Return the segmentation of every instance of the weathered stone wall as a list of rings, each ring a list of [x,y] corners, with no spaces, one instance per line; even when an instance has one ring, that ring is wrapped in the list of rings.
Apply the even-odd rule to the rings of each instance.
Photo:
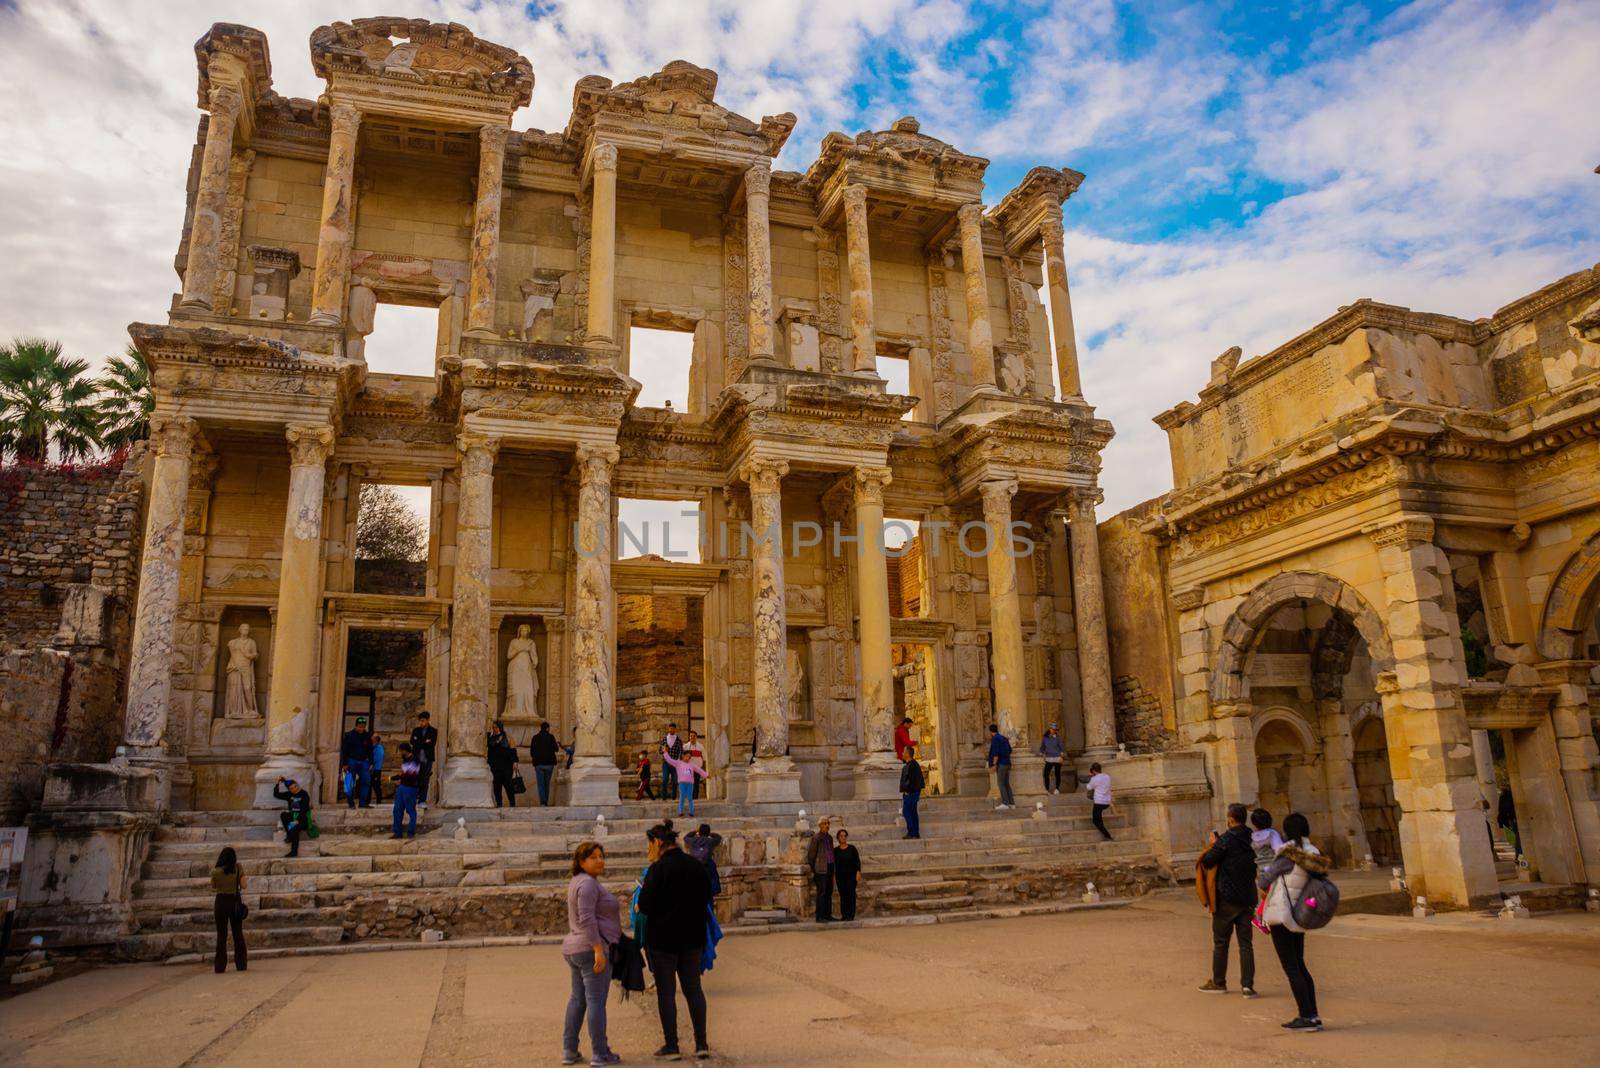
[[[1118,737],[1131,751],[1161,750],[1171,745],[1175,718],[1172,666],[1174,658],[1167,612],[1166,570],[1155,538],[1139,529],[1160,502],[1156,500],[1141,504],[1100,524],[1099,535]]]
[[[123,673],[131,633],[142,500],[142,447],[94,466],[10,467],[0,474],[0,664],[0,821],[14,823],[37,805],[48,762],[108,760],[120,737]]]

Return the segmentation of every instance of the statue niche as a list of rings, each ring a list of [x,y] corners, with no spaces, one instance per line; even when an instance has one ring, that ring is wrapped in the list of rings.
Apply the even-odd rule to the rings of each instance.
[[[540,719],[539,699],[540,693],[540,661],[539,638],[531,624],[525,622],[516,625],[514,635],[504,642],[503,662],[504,670],[502,717],[508,723],[533,723]]]
[[[228,608],[219,622],[220,644],[214,663],[215,677],[212,715],[215,722],[233,727],[259,727],[265,720],[268,691],[267,681],[264,677],[270,659],[271,617],[267,610],[251,608]]]

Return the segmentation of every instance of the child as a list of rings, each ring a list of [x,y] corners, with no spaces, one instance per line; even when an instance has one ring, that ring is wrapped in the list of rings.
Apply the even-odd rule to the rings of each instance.
[[[1270,812],[1258,807],[1250,814],[1250,822],[1254,830],[1251,836],[1251,840],[1258,872],[1272,862],[1277,853],[1283,848],[1284,843],[1278,831],[1272,828],[1273,821]]]
[[[655,799],[652,781],[651,763],[647,751],[642,750],[639,755],[637,769],[639,776],[639,783],[636,793],[636,800],[645,799]]]
[[[696,779],[707,777],[707,773],[700,767],[687,761],[674,758],[664,746],[661,752],[664,765],[663,774],[669,768],[675,772],[679,805],[679,816],[684,815],[687,806],[687,815],[693,815],[694,788]]]

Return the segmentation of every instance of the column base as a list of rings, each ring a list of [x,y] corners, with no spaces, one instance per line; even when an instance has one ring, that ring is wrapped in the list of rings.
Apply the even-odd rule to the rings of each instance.
[[[441,776],[440,801],[443,806],[454,808],[489,808],[494,806],[491,789],[492,777],[484,757],[468,755],[447,756]]]
[[[619,804],[621,772],[612,759],[605,757],[577,757],[568,775],[569,789],[568,804],[573,807],[604,806],[614,806]]]
[[[855,790],[854,799],[859,800],[899,799],[899,783],[902,765],[888,752],[868,753],[859,763],[854,774]]]
[[[336,313],[317,312],[309,316],[307,322],[310,325],[335,326],[342,325],[342,317]]]
[[[787,756],[774,757],[760,757],[750,769],[746,779],[746,803],[801,803],[803,799],[800,788],[800,774]]]
[[[1081,758],[1085,761],[1105,761],[1116,758],[1121,752],[1116,745],[1087,746],[1081,753]]]
[[[1010,784],[1014,796],[1039,797],[1044,796],[1043,773],[1044,762],[1043,757],[1033,753],[1018,753],[1014,751],[1012,757]]]
[[[311,793],[313,806],[320,800],[320,774],[311,758],[294,754],[269,755],[258,769],[255,776],[255,793],[252,806],[257,809],[284,809],[284,802],[274,797],[273,792],[280,778],[297,780],[303,790]]]

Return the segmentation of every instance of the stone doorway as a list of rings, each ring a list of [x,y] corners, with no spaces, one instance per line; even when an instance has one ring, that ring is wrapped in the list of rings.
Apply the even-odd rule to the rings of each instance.
[[[911,736],[926,777],[925,792],[930,795],[953,793],[956,786],[954,768],[947,768],[943,759],[942,731],[943,709],[936,667],[936,647],[930,644],[912,643],[894,643],[891,648],[894,678],[894,717],[897,725],[904,716],[912,719]]]
[[[694,731],[706,756],[708,773],[716,774],[707,732],[704,597],[687,593],[624,593],[617,595],[616,750],[621,774],[621,798],[634,801],[639,783],[638,764],[641,753],[649,753],[654,790],[659,797],[662,767],[659,748],[669,724],[676,724],[684,740]],[[706,797],[708,783],[701,783],[696,796]]]
[[[1399,831],[1400,811],[1395,799],[1392,774],[1389,763],[1386,731],[1381,716],[1370,715],[1359,723],[1352,735],[1354,772],[1359,803],[1361,823],[1367,839],[1368,850],[1376,864],[1388,866],[1401,864]]]
[[[342,701],[338,729],[339,740],[361,717],[366,719],[370,730],[382,739],[386,750],[382,772],[387,775],[399,767],[401,742],[408,741],[417,716],[425,706],[427,675],[427,634],[421,630],[350,629],[347,639]],[[333,777],[334,800],[343,800],[343,784],[339,775]]]

